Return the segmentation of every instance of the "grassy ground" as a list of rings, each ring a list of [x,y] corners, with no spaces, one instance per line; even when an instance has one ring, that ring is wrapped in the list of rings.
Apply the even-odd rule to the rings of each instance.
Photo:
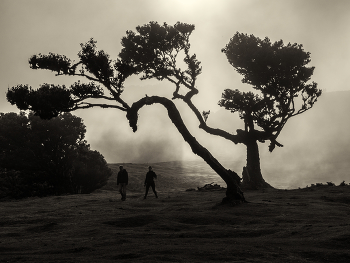
[[[100,190],[90,195],[72,195],[41,198],[29,198],[24,200],[1,202],[0,233],[0,262],[338,262],[350,262],[350,186],[316,186],[311,188],[292,190],[277,190],[246,192],[245,196],[249,203],[233,207],[218,205],[226,193],[222,191],[205,192],[193,191],[177,191],[160,193],[159,198],[155,199],[152,192],[145,201],[141,192],[129,192],[125,202],[120,201],[120,196],[113,190]]]

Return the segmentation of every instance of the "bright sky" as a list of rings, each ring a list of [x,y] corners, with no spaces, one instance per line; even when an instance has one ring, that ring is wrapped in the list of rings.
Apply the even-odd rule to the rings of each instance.
[[[137,25],[145,24],[151,21],[173,24],[178,21],[195,24],[196,28],[191,37],[191,50],[202,63],[203,71],[197,82],[200,93],[197,102],[201,111],[215,108],[224,88],[247,88],[240,82],[241,78],[228,63],[221,50],[237,31],[257,36],[261,38],[268,37],[273,41],[282,40],[286,43],[290,42],[304,45],[304,49],[311,53],[311,65],[316,67],[313,79],[325,91],[350,90],[350,9],[350,0],[189,0],[49,0],[0,0],[0,32],[1,36],[0,61],[0,112],[18,111],[6,101],[5,93],[8,88],[18,84],[29,84],[34,88],[43,83],[70,84],[76,80],[64,77],[54,77],[53,73],[46,71],[34,71],[29,68],[28,59],[33,54],[50,52],[63,54],[74,60],[80,48],[80,43],[87,42],[92,36],[97,42],[97,47],[106,51],[114,60],[121,49],[120,41],[127,30],[134,30]],[[122,129],[114,123],[126,126],[124,114],[108,111],[109,119],[101,120],[101,109],[77,114],[82,117],[88,129],[87,138],[93,148],[99,150],[111,163],[121,156],[112,151],[104,152],[102,145],[111,145],[109,139],[116,130]],[[140,98],[148,92],[134,87],[149,85],[134,78],[126,82],[126,88],[132,87],[130,94],[136,98]],[[138,135],[124,138],[141,138],[145,133]],[[135,149],[133,155],[143,150]],[[173,140],[181,141],[181,137]],[[146,133],[151,128],[145,128]],[[112,123],[110,118],[114,118]]]

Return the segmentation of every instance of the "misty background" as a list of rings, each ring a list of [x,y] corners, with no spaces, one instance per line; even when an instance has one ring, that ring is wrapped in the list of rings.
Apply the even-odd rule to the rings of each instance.
[[[327,0],[219,0],[132,0],[128,1],[114,0],[50,0],[0,0],[0,32],[1,36],[0,51],[0,112],[18,112],[17,108],[7,103],[5,95],[7,89],[18,84],[30,84],[34,89],[43,83],[64,84],[68,86],[80,78],[74,77],[55,77],[53,72],[29,69],[28,59],[33,54],[53,52],[65,55],[73,60],[77,58],[81,43],[86,43],[92,36],[97,42],[97,48],[105,50],[115,60],[121,48],[120,41],[127,30],[135,30],[136,26],[145,24],[151,21],[174,24],[178,21],[195,24],[196,28],[190,38],[191,50],[202,63],[203,71],[196,82],[200,92],[193,101],[200,111],[211,110],[208,122],[209,126],[222,128],[233,133],[243,125],[237,116],[219,108],[217,104],[224,89],[228,88],[249,91],[250,87],[241,83],[241,76],[234,71],[221,51],[236,31],[254,35],[260,38],[269,37],[272,42],[282,39],[285,44],[289,42],[303,44],[305,50],[311,53],[311,66],[315,66],[315,72],[312,78],[324,92],[313,109],[289,120],[278,139],[284,146],[269,153],[265,144],[260,144],[262,174],[268,183],[286,188],[303,187],[312,183],[330,181],[337,183],[350,181],[349,169],[350,139],[348,134],[349,122],[350,77],[348,73],[350,60],[350,0],[331,1]],[[212,173],[211,169],[191,151],[167,116],[166,109],[158,105],[143,107],[139,114],[139,130],[133,133],[125,117],[125,113],[114,109],[93,109],[71,112],[83,119],[87,128],[86,139],[93,149],[103,154],[109,163],[154,163],[174,161],[189,161],[202,163],[201,173]],[[235,145],[221,138],[209,135],[199,129],[197,120],[181,101],[175,101],[190,131],[220,161],[240,175],[246,159],[245,145]],[[146,95],[170,96],[175,88],[167,82],[141,81],[135,76],[126,81],[123,97],[130,104]]]
[[[350,91],[341,91],[337,92],[327,92],[322,95],[312,109],[289,120],[277,140],[285,146],[276,148],[271,154],[268,150],[268,143],[259,143],[262,173],[266,181],[276,187],[285,188],[296,188],[318,183],[332,182],[338,184],[343,181],[350,182],[350,136],[349,132],[350,124],[349,114],[350,110]],[[105,129],[99,129],[92,132],[101,134],[89,140],[92,145],[97,145],[106,158],[110,160],[117,158],[118,163],[144,163],[146,168],[148,164],[172,161],[189,161],[193,164],[186,164],[176,163],[180,173],[187,171],[190,175],[197,176],[201,173],[212,178],[215,173],[201,158],[193,154],[166,114],[166,109],[158,105],[153,105],[144,108],[139,114],[139,129],[136,133],[132,133],[127,121],[123,119],[111,125],[110,121],[95,119],[96,127],[109,127]],[[227,168],[234,170],[240,175],[246,162],[246,146],[239,144],[235,144],[220,137],[209,135],[198,128],[198,122],[191,112],[183,109],[185,121],[194,136]],[[233,133],[238,129],[243,127],[243,123],[237,115],[223,109],[210,114],[207,122],[211,127],[224,129]],[[218,176],[215,182],[223,184],[222,179]],[[191,165],[196,169],[191,169]]]

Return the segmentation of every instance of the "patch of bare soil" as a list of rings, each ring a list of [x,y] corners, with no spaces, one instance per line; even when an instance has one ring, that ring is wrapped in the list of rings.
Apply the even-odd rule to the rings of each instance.
[[[350,186],[323,186],[296,190],[277,190],[245,192],[248,203],[233,207],[219,205],[220,201],[225,196],[225,191],[188,191],[159,193],[159,199],[154,198],[152,191],[144,201],[142,192],[128,193],[127,200],[123,203],[115,190],[101,190],[89,195],[71,195],[0,202],[1,209],[0,224],[0,262],[294,262],[350,262]]]

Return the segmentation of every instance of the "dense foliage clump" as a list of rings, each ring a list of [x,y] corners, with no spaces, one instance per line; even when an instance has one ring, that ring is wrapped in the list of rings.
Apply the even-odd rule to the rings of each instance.
[[[108,167],[107,163],[102,155],[96,151],[90,150],[89,146],[84,139],[86,130],[84,125],[81,119],[69,113],[65,113],[49,120],[44,120],[32,113],[26,116],[23,112],[19,114],[13,113],[0,113],[0,198],[8,196],[18,198],[30,196],[42,196],[55,194],[74,193],[89,193],[102,186],[106,183],[112,172]]]

